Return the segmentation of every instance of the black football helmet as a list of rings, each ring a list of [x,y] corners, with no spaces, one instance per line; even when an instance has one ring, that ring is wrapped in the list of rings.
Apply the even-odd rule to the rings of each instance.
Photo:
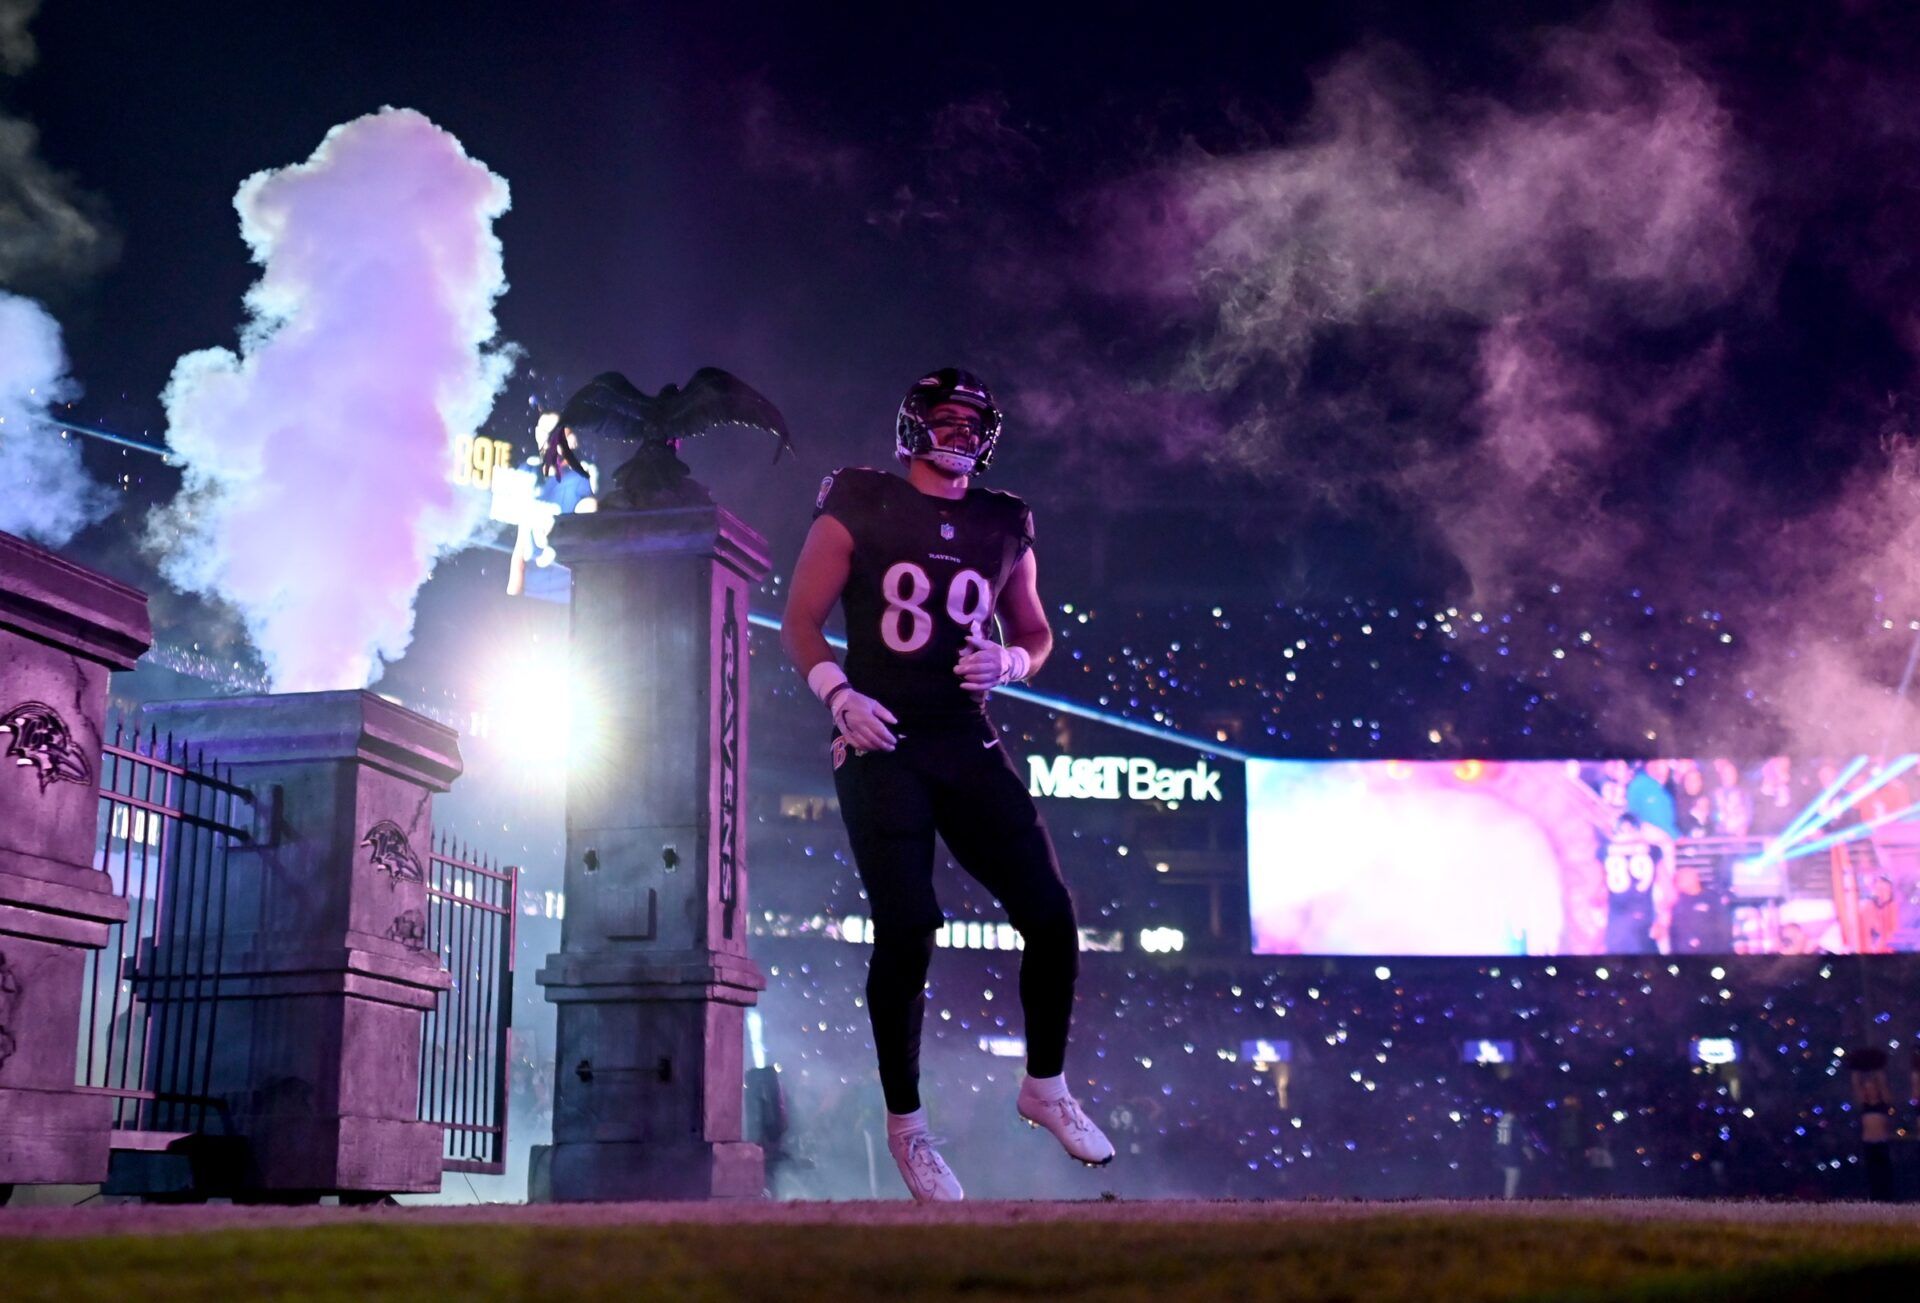
[[[978,474],[989,466],[1003,425],[1003,414],[985,383],[972,373],[955,367],[946,367],[923,376],[913,384],[900,407],[896,427],[896,453],[903,458],[939,458],[945,468],[957,474]],[[972,455],[939,447],[926,420],[932,408],[951,401],[974,407],[982,416],[981,440]]]

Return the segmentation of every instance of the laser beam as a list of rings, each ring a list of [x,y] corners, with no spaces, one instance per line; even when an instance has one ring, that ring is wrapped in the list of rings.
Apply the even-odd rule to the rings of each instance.
[[[1008,686],[997,689],[995,694],[1131,732],[1213,756],[1243,761],[1260,758],[1249,752],[1173,730],[1150,725],[1075,702],[1026,689]],[[751,624],[777,632],[781,629],[781,621],[773,616],[753,612],[749,617]],[[827,633],[826,639],[833,647],[844,650],[846,646],[844,638]]]
[[[36,422],[49,428],[77,434],[132,450],[143,452],[156,456],[169,465],[180,464],[169,449],[164,446],[138,440],[90,425],[47,417],[33,417]]]
[[[1920,761],[1920,755],[1909,754],[1900,758],[1888,767],[1869,784],[1849,796],[1845,803],[1830,812],[1824,821],[1797,834],[1786,838],[1783,850],[1788,850],[1811,837],[1817,835],[1822,828],[1831,827],[1836,820]]]
[[[1860,755],[1855,758],[1795,819],[1784,832],[1774,839],[1758,858],[1757,863],[1775,862],[1785,857],[1781,853],[1811,827],[1822,820],[1822,806],[1868,763],[1868,756]]]
[[[1880,827],[1906,819],[1920,813],[1919,802],[1866,823],[1794,848],[1785,858],[1790,859],[1799,858],[1867,837]]]

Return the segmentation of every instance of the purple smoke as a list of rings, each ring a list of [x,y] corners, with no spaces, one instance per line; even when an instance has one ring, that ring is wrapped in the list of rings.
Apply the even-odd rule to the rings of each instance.
[[[797,177],[812,187],[850,186],[863,171],[862,150],[847,142],[832,140],[806,122],[763,78],[746,79],[733,87],[743,152],[742,162],[752,171]]]
[[[1219,459],[1236,470],[1301,477],[1338,504],[1360,485],[1387,482],[1416,494],[1455,490],[1466,473],[1498,501],[1517,488],[1580,493],[1615,421],[1603,367],[1616,337],[1722,304],[1739,291],[1747,269],[1746,202],[1737,146],[1711,85],[1642,21],[1619,12],[1595,29],[1560,30],[1543,39],[1526,92],[1509,100],[1441,95],[1404,52],[1379,47],[1348,56],[1317,81],[1312,107],[1288,144],[1239,155],[1190,159],[1114,188],[1100,269],[1104,283],[1189,323],[1190,342],[1169,387],[1223,399],[1231,410]],[[1314,383],[1310,371],[1326,352],[1364,339],[1368,381],[1348,389]],[[1454,346],[1428,353],[1420,346],[1432,337],[1479,338],[1480,375],[1463,383]],[[1450,444],[1433,433],[1464,401],[1489,440]],[[1324,448],[1311,433],[1332,423],[1342,436]],[[1475,580],[1494,581],[1497,558],[1483,557]]]
[[[1885,639],[1866,644],[1851,619],[1869,591],[1881,595],[1876,627],[1920,615],[1920,545],[1908,441],[1877,457],[1854,382],[1809,375],[1802,388],[1823,409],[1803,438],[1835,449],[1828,465],[1853,468],[1820,484],[1769,484],[1747,460],[1756,412],[1732,382],[1729,331],[1774,329],[1784,252],[1828,194],[1782,173],[1780,143],[1743,136],[1718,69],[1663,34],[1633,6],[1539,36],[1519,85],[1502,94],[1442,94],[1412,55],[1386,46],[1346,56],[1316,81],[1310,109],[1281,144],[1228,155],[1187,155],[1101,191],[1088,279],[1175,349],[1147,386],[1164,399],[1186,398],[1188,418],[1147,426],[1164,454],[1282,487],[1298,502],[1347,511],[1381,492],[1435,525],[1467,571],[1470,602],[1499,603],[1557,581],[1603,592],[1645,585],[1650,603],[1738,608],[1756,632],[1742,653],[1775,693],[1778,733],[1764,741],[1730,736],[1739,727],[1704,704],[1687,729],[1727,741],[1818,748],[1891,708]],[[1869,198],[1871,217],[1815,237],[1840,279],[1912,349],[1920,336],[1898,249],[1873,257],[1900,206]],[[1889,99],[1885,77],[1860,78],[1854,94],[1839,63],[1809,75],[1803,103],[1896,152],[1915,115]],[[1562,690],[1601,691],[1617,702],[1623,744],[1671,736],[1661,677],[1628,656],[1568,670]],[[1066,368],[1033,413],[1071,440],[1080,413],[1101,408],[1147,415],[1138,383],[1093,364]],[[1856,187],[1885,160],[1854,158],[1839,183]],[[1835,180],[1815,155],[1787,162]],[[1895,731],[1920,726],[1908,710]]]
[[[165,392],[170,445],[187,466],[182,494],[153,522],[149,537],[171,582],[223,599],[238,608],[278,690],[362,687],[412,639],[414,597],[439,556],[464,544],[484,515],[484,504],[456,488],[450,477],[455,440],[483,423],[510,368],[509,354],[495,342],[494,302],[507,286],[493,222],[509,208],[508,187],[446,132],[415,111],[389,108],[334,128],[306,163],[249,177],[235,197],[242,233],[264,274],[249,292],[239,353],[216,347],[181,357]]]

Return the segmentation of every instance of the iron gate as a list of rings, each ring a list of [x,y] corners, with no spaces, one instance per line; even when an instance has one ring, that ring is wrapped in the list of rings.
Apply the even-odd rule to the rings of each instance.
[[[189,746],[149,730],[144,738],[117,720],[102,753],[95,863],[129,905],[127,920],[110,928],[107,946],[90,954],[82,1001],[76,1083],[113,1098],[114,1147],[146,1148],[180,1132],[207,1132],[222,1107],[208,1097],[219,1021],[229,848],[250,839],[253,796]]]
[[[224,1107],[210,1092],[220,1020],[229,892],[228,850],[251,840],[254,796],[195,747],[150,730],[144,735],[117,721],[102,753],[95,862],[128,905],[128,916],[89,957],[76,1062],[77,1085],[113,1097],[114,1149],[159,1149],[185,1134],[229,1133]],[[429,854],[427,942],[452,977],[451,986],[423,1018],[420,1058],[420,1118],[445,1127],[444,1169],[504,1173],[508,1107],[508,1026],[511,1016],[518,867],[503,868],[441,837]]]
[[[420,1065],[420,1118],[444,1126],[443,1169],[494,1174],[504,1173],[508,1119],[509,1027],[513,994],[513,965],[519,869],[474,857],[466,847],[439,836],[429,857],[427,942],[452,977],[451,985],[424,1019]]]

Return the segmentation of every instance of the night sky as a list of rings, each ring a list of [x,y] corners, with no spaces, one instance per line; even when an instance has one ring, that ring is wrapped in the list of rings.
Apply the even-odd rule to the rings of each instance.
[[[767,468],[768,440],[735,430],[688,447],[697,474],[792,557],[821,474],[841,464],[888,464],[893,409],[913,375],[945,362],[979,370],[1006,398],[1009,430],[990,479],[1034,503],[1049,599],[1148,600],[1183,591],[1268,600],[1513,597],[1556,583],[1727,604],[1816,637],[1856,620],[1869,594],[1920,612],[1920,576],[1899,533],[1912,513],[1915,365],[1920,346],[1920,20],[1908,6],[1387,5],[1299,6],[1268,14],[970,7],[872,15],[720,6],[129,6],[51,1],[29,23],[39,57],[0,92],[113,247],[93,268],[16,265],[10,288],[42,300],[63,327],[82,420],[157,439],[167,424],[158,396],[181,354],[234,341],[257,269],[237,235],[233,192],[246,176],[306,160],[330,128],[391,104],[423,113],[511,186],[499,331],[520,353],[487,429],[530,445],[529,397],[551,402],[600,369],[620,369],[648,390],[711,363],[738,372],[784,408],[802,450],[798,464]],[[109,556],[143,508],[172,494],[173,475],[149,461],[120,512],[76,545]],[[88,448],[97,476],[132,469],[119,454]]]

